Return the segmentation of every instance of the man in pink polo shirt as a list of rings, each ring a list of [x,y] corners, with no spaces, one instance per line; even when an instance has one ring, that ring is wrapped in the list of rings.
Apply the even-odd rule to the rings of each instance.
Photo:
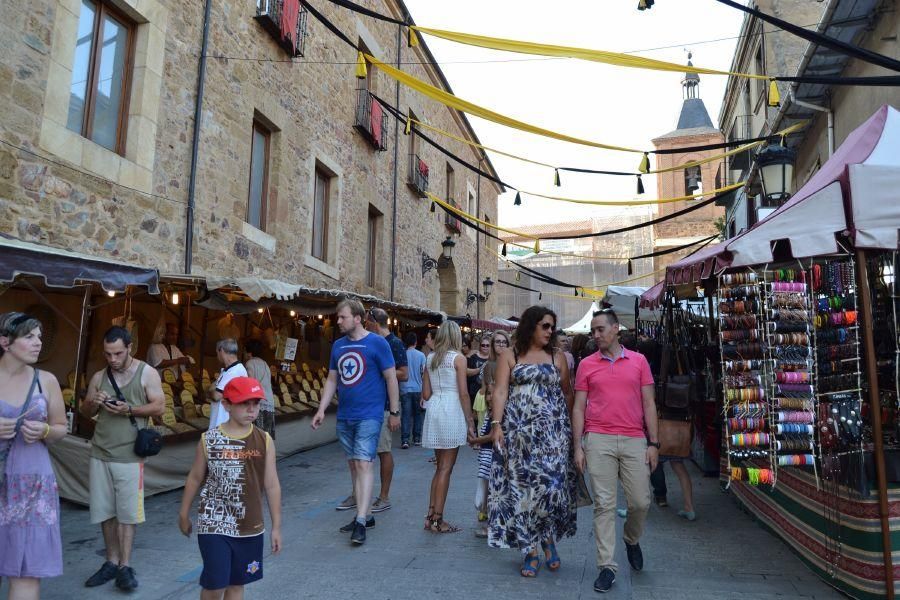
[[[578,469],[589,474],[594,502],[594,526],[599,574],[594,583],[594,590],[603,593],[611,589],[616,573],[615,553],[617,480],[621,480],[627,502],[627,519],[624,526],[624,540],[629,562],[634,572],[643,569],[643,557],[639,543],[650,504],[649,474],[657,465],[659,444],[653,380],[648,362],[643,355],[623,348],[618,342],[619,325],[617,316],[611,309],[594,312],[591,324],[591,333],[599,351],[585,358],[579,365],[576,377],[572,427],[575,440],[575,463]]]

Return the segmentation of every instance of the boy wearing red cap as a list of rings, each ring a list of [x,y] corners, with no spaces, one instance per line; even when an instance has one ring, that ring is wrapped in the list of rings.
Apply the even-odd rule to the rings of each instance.
[[[281,491],[276,469],[274,443],[268,433],[253,426],[264,393],[259,381],[249,377],[235,377],[224,387],[222,408],[229,413],[229,420],[202,435],[192,467],[186,481],[179,514],[179,529],[188,537],[192,530],[190,510],[194,498],[200,490],[197,525],[198,541],[204,567],[200,578],[201,600],[217,600],[243,597],[243,586],[262,578],[264,520],[262,506],[262,496],[265,491],[272,522],[271,547],[274,554],[281,549]]]

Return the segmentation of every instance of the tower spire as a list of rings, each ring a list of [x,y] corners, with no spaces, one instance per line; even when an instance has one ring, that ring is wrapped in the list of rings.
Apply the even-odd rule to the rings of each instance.
[[[700,80],[699,75],[695,72],[686,72],[683,81],[682,79],[683,95],[683,99],[695,98],[699,98],[699,86]],[[692,52],[689,50],[687,67],[693,67],[691,60],[692,56]]]

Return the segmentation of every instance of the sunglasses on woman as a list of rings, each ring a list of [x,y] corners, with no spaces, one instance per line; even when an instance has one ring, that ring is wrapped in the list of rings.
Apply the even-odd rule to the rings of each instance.
[[[496,340],[492,342],[496,345],[501,345],[508,346],[509,342],[505,339],[501,338]]]
[[[543,322],[539,324],[544,331],[551,331],[551,332],[555,330],[555,324],[546,322]]]

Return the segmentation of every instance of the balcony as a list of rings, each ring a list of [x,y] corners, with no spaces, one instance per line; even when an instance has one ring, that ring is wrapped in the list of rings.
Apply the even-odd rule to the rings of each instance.
[[[386,143],[387,137],[388,117],[387,113],[380,104],[367,89],[359,89],[354,127],[369,141],[376,150],[383,151],[387,149]]]
[[[308,12],[306,8],[301,5],[300,0],[256,0],[256,13],[255,20],[262,25],[284,50],[292,57],[303,56],[306,34],[306,28]]]
[[[446,228],[450,231],[457,234],[461,233],[461,225],[460,221],[449,212],[445,212],[445,216],[444,223]],[[457,203],[452,199],[447,198],[446,203],[458,209]]]
[[[427,164],[416,154],[410,154],[409,161],[408,185],[421,197],[427,197],[428,186],[429,168]]]

